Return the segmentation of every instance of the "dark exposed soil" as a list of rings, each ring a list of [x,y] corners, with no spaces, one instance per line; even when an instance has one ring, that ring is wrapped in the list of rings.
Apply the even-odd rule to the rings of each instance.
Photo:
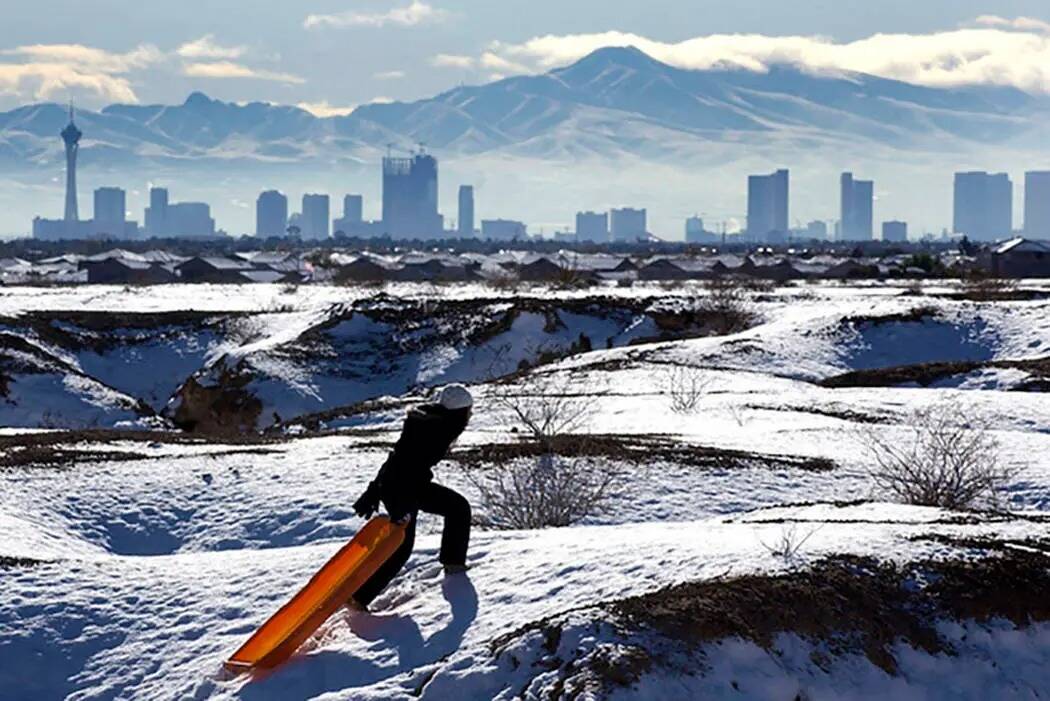
[[[0,329],[32,332],[43,341],[71,351],[91,350],[100,353],[127,342],[129,338],[146,337],[162,340],[169,334],[213,328],[219,332],[223,324],[234,318],[248,316],[242,312],[208,312],[186,311],[155,313],[134,312],[36,311],[14,317],[0,316]]]
[[[875,369],[852,371],[821,380],[819,385],[830,388],[857,387],[884,387],[912,383],[925,387],[938,381],[952,377],[967,374],[984,369],[1017,369],[1030,373],[1032,378],[1015,389],[1019,391],[1046,391],[1050,383],[1050,357],[1036,359],[1020,360],[935,362]]]
[[[687,674],[703,673],[703,644],[739,637],[770,651],[780,633],[793,633],[821,647],[813,653],[812,662],[824,668],[835,654],[862,654],[891,675],[898,671],[893,645],[902,642],[932,654],[954,654],[953,645],[939,634],[934,624],[941,620],[1008,620],[1019,627],[1050,620],[1050,548],[1047,541],[961,540],[938,536],[946,544],[964,551],[949,559],[919,561],[901,565],[850,555],[830,556],[807,569],[779,575],[751,575],[679,584],[648,594],[602,604],[584,606],[534,622],[492,640],[492,654],[516,666],[522,663],[513,651],[515,642],[535,635],[539,657],[530,663],[539,672],[556,671],[557,698],[604,697],[617,688],[630,687],[653,667],[662,666]],[[593,640],[573,650],[567,660],[558,655],[564,628],[586,626],[575,634]]]
[[[211,371],[218,378],[214,384],[202,384],[194,377],[190,377],[177,391],[177,402],[166,413],[173,423],[182,430],[216,436],[239,435],[255,431],[262,411],[262,402],[245,388],[253,378],[252,374],[238,367],[231,368],[226,365],[224,360],[220,360]]]
[[[937,307],[931,305],[915,307],[906,312],[879,316],[848,316],[841,319],[841,324],[847,326],[859,326],[874,327],[887,324],[902,323],[917,323],[937,317],[939,313]]]
[[[207,443],[198,437],[176,432],[159,432],[108,430],[84,430],[80,431],[58,431],[0,436],[0,469],[34,466],[45,467],[70,467],[80,464],[96,462],[118,462],[151,459],[148,455],[138,451],[107,449],[107,444],[119,442],[163,443],[200,445]],[[277,438],[267,438],[251,434],[245,434],[240,436],[230,436],[223,440],[221,445],[263,446],[277,442]],[[270,452],[261,446],[237,452]],[[223,451],[224,456],[232,451]]]
[[[984,621],[1002,617],[1019,626],[1050,619],[1050,556],[988,542],[985,556],[970,560],[924,561],[901,566],[855,556],[836,556],[821,561],[809,570],[776,576],[751,575],[732,579],[682,584],[607,605],[629,628],[654,630],[671,639],[693,645],[737,636],[769,649],[777,633],[788,632],[827,644],[833,652],[864,652],[872,662],[891,674],[898,668],[891,647],[898,639],[931,653],[951,653],[951,646],[938,635],[933,624],[939,619]]]
[[[657,461],[663,461],[703,468],[729,469],[758,466],[770,469],[795,469],[820,472],[836,469],[835,462],[826,459],[764,454],[681,443],[668,437],[653,435],[614,435],[588,434],[559,436],[548,446],[532,440],[525,440],[503,444],[491,444],[454,451],[449,458],[470,467],[504,464],[508,461],[521,458],[534,458],[552,452],[558,456],[601,458],[647,465]]]
[[[7,569],[24,568],[37,566],[42,564],[46,564],[46,561],[27,558],[6,556],[0,555],[0,569]]]

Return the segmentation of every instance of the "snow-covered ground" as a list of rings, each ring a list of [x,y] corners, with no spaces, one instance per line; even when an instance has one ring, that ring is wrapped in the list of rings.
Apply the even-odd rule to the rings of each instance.
[[[1002,618],[943,620],[936,625],[954,656],[902,639],[892,648],[897,667],[892,674],[857,650],[834,648],[801,632],[785,630],[766,645],[738,637],[694,641],[695,659],[634,667],[626,650],[642,641],[658,660],[664,640],[651,632],[627,630],[606,604],[678,584],[801,571],[834,554],[901,563],[982,556],[981,538],[1031,549],[1050,540],[1050,403],[1043,392],[1017,390],[1037,371],[993,364],[1043,358],[1050,352],[1050,301],[969,303],[936,295],[902,296],[902,286],[788,286],[756,294],[757,326],[732,335],[630,345],[631,324],[569,319],[564,328],[527,323],[502,330],[511,348],[550,335],[568,344],[581,327],[604,338],[626,335],[498,385],[483,384],[463,368],[493,362],[477,349],[448,346],[416,371],[474,381],[478,404],[470,428],[436,477],[478,501],[471,471],[501,468],[469,459],[472,450],[517,442],[505,397],[554,384],[590,406],[582,432],[624,440],[635,452],[596,453],[578,463],[578,470],[616,470],[618,487],[605,509],[568,528],[518,531],[474,530],[468,574],[445,578],[436,561],[440,520],[423,514],[416,554],[369,614],[336,614],[293,660],[264,678],[228,678],[220,664],[362,525],[350,508],[396,437],[404,402],[393,398],[371,412],[325,416],[266,439],[193,441],[141,434],[0,432],[0,699],[244,699],[549,698],[932,699],[1039,698],[1050,685],[1050,625],[1038,615],[1026,626]],[[139,399],[154,407],[188,375],[220,357],[269,358],[366,290],[318,288],[200,288],[0,290],[4,329],[29,312],[209,312],[200,319],[141,341],[142,355],[92,341],[90,349],[38,332],[39,364],[64,371],[24,378],[89,377],[120,407]],[[1011,513],[966,514],[894,504],[872,484],[860,438],[862,429],[906,442],[914,409],[951,404],[991,427],[1011,476],[999,506]],[[823,381],[849,372],[944,361],[979,363],[981,371],[923,386],[828,386]],[[674,413],[668,394],[673,373],[684,369],[700,379],[703,389],[694,412]],[[265,376],[315,384],[308,355]],[[624,298],[690,297],[690,293],[654,287],[600,290]],[[1,412],[6,426],[57,427],[26,419],[27,395]],[[143,419],[126,408],[111,418],[67,426],[143,426]],[[775,544],[792,533],[805,541],[795,559],[774,555]],[[352,362],[358,333],[374,337],[374,329],[335,327]],[[436,293],[465,301],[479,290],[453,285]],[[379,377],[373,396],[404,393],[414,382],[387,387]],[[552,642],[538,633],[544,620],[557,622],[561,638]],[[404,298],[423,299],[436,291],[405,285]],[[606,686],[587,675],[611,666],[630,673],[605,675]],[[342,360],[338,353],[322,361],[329,376]],[[706,451],[719,457],[710,463],[687,458]],[[592,291],[547,294],[586,299]],[[78,317],[78,335],[93,324]]]

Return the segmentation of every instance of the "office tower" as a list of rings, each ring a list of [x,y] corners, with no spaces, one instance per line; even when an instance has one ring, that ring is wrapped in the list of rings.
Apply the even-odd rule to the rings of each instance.
[[[582,241],[605,242],[609,241],[609,218],[607,212],[599,213],[588,211],[586,212],[577,212],[575,230],[577,240]]]
[[[978,240],[993,240],[1008,237],[1012,232],[1012,183],[1006,173],[990,174],[984,172],[955,173],[954,188],[954,217],[953,228],[954,232]]]
[[[610,236],[613,241],[633,241],[647,236],[647,209],[620,208],[611,210],[609,217]]]
[[[854,241],[867,241],[873,239],[873,181],[854,180],[852,173],[846,173],[841,174],[840,204],[841,208],[841,240]]]
[[[76,181],[76,162],[82,133],[74,123],[74,109],[71,101],[69,109],[69,124],[61,131],[61,136],[64,142],[66,161],[66,186],[64,220],[69,223],[78,221],[78,211]]]
[[[151,237],[184,237],[207,238],[215,235],[215,223],[210,213],[210,207],[207,203],[193,202],[170,203],[168,190],[164,188],[150,188],[150,205],[145,211],[145,234]]]
[[[419,153],[407,158],[385,157],[383,163],[382,219],[386,234],[396,238],[437,238],[443,235],[443,218],[438,212],[438,166],[436,158],[423,153]]]
[[[694,216],[686,219],[685,226],[685,241],[688,243],[701,243],[706,239],[706,235],[702,218],[698,216]]]
[[[815,220],[808,223],[806,230],[806,234],[808,238],[818,240],[828,240],[828,227],[826,222],[818,220]]]
[[[905,242],[908,240],[907,234],[907,226],[906,222],[900,221],[885,221],[882,226],[882,241]]]
[[[210,207],[207,203],[193,202],[170,203],[166,210],[166,220],[164,226],[167,236],[199,238],[207,238],[215,235],[215,223],[210,213]]]
[[[458,235],[462,238],[468,238],[473,237],[474,233],[475,212],[474,211],[474,191],[473,186],[467,185],[461,185],[459,189],[458,198]]]
[[[527,239],[526,225],[522,222],[511,220],[498,219],[494,220],[482,220],[481,225],[481,233],[483,239],[511,241],[516,240],[521,241]]]
[[[350,224],[360,224],[363,220],[363,195],[353,194],[344,195],[343,206],[343,220]]]
[[[257,198],[256,211],[256,235],[260,237],[282,237],[286,234],[288,215],[288,198],[280,192],[275,190],[269,190],[261,193]]]
[[[1031,238],[1050,239],[1050,171],[1030,171],[1025,174],[1025,189],[1024,230],[1026,236]]]
[[[765,241],[777,236],[784,237],[788,232],[789,170],[781,169],[769,175],[753,175],[748,178],[748,209],[747,236],[754,241]]]
[[[363,196],[354,194],[344,195],[343,204],[343,212],[342,216],[333,220],[333,235],[339,237],[352,237],[366,235],[368,227],[364,226],[363,219]]]
[[[100,232],[108,233],[112,235],[122,235],[124,230],[124,224],[126,220],[126,194],[123,189],[115,187],[103,187],[94,190],[94,214],[95,228]]]
[[[155,188],[150,188],[150,206],[145,210],[144,221],[145,235],[153,237],[163,237],[168,235],[165,225],[167,220],[168,198],[168,190],[164,188]]]
[[[304,194],[302,200],[301,233],[302,239],[327,239],[329,235],[329,217],[330,207],[328,195],[320,194]]]

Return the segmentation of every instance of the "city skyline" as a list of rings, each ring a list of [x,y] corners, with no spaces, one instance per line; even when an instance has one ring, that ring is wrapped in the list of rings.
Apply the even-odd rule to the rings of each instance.
[[[358,229],[351,235],[438,238],[446,231],[440,208],[436,159],[420,145],[409,157],[392,155],[390,144],[382,161],[382,228]],[[955,172],[952,225],[945,230],[986,240],[1013,233],[1014,190],[1008,173],[995,175],[994,197],[985,191],[992,187],[977,183],[986,174],[982,171]],[[722,232],[745,229],[750,240],[775,242],[814,228],[791,218],[787,169],[768,176],[749,176],[745,222],[714,219]],[[136,231],[134,225],[125,230],[111,212],[95,219],[108,223],[103,230],[88,221],[78,223],[76,175],[80,141],[84,134],[76,125],[73,104],[69,105],[68,123],[60,133],[65,150],[65,211],[62,228],[57,226],[57,220],[44,220],[38,216],[33,228],[47,238],[63,230],[67,235]],[[873,240],[876,227],[873,212],[876,197],[873,180],[854,180],[851,172],[841,174],[839,222],[835,236],[837,240]],[[172,204],[171,223],[159,225],[156,213],[151,224],[150,207],[144,211],[145,235],[184,230],[191,235],[210,236],[217,230],[208,204],[196,201]],[[307,239],[324,239],[340,227],[333,219],[328,194],[304,192],[301,211],[289,214],[296,231]],[[609,206],[609,226],[612,239],[634,239],[653,233],[674,240],[663,231],[651,231],[646,207],[639,210]],[[1047,187],[1039,172],[1026,171],[1023,214],[1034,222],[1047,218],[1036,194]],[[660,65],[636,49],[595,52],[589,64],[610,59],[619,67]],[[101,196],[113,186],[95,188],[96,209],[113,210],[112,200]],[[346,212],[361,208],[344,205],[344,220],[353,230],[364,217]],[[466,203],[461,191],[457,207],[474,216],[472,185]],[[186,105],[212,106],[208,98],[192,96]],[[530,218],[516,221],[499,212],[500,220],[528,225]],[[1016,227],[1030,232],[1034,225],[1023,219]],[[561,224],[547,234],[568,230]],[[120,202],[126,202],[126,192],[120,189]],[[233,236],[248,231],[232,228]],[[151,207],[156,189],[151,185]],[[257,211],[256,231],[260,230]]]

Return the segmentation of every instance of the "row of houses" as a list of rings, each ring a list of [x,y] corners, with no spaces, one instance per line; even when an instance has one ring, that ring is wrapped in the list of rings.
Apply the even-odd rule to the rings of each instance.
[[[69,254],[31,262],[21,259],[0,259],[0,280],[5,284],[141,284],[188,283],[296,283],[308,281],[312,273],[311,266],[297,253],[254,252],[224,256],[177,256],[164,251],[137,253],[118,249],[87,256]]]
[[[408,251],[390,254],[355,252],[331,252],[313,259],[298,252],[247,252],[224,255],[178,256],[162,250],[139,253],[118,249],[88,256],[72,254],[32,261],[17,259],[0,259],[0,280],[5,284],[55,283],[128,284],[199,283],[239,284],[254,283],[299,283],[333,281],[342,283],[399,282],[459,282],[512,280],[577,284],[606,281],[658,281],[701,280],[727,276],[745,277],[776,282],[806,279],[844,279],[929,276],[934,271],[962,272],[979,269],[1001,277],[1050,277],[1050,244],[1017,238],[971,255],[948,251],[917,266],[915,254],[875,258],[834,255],[776,254],[760,251],[747,255],[732,254],[629,256],[600,253],[587,254],[568,252],[548,254],[525,251],[503,251],[491,254],[432,251]]]

